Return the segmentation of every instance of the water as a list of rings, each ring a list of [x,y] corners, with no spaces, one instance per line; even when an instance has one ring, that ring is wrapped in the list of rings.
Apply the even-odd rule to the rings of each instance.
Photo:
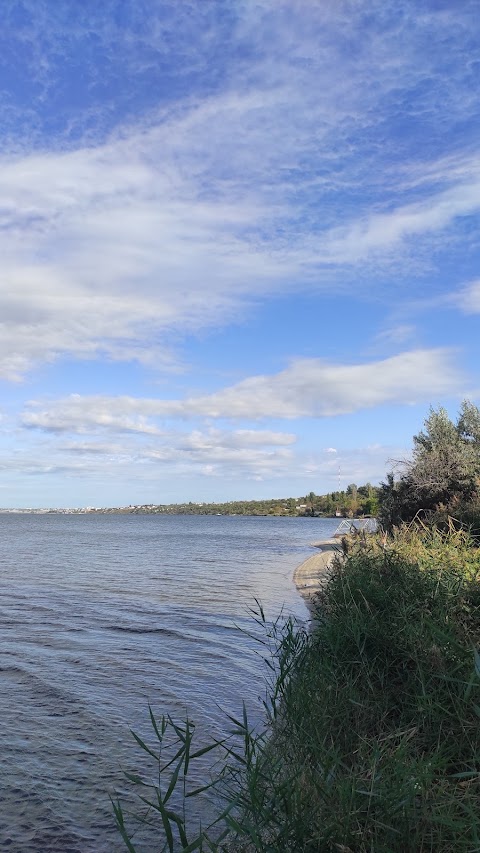
[[[248,626],[247,607],[259,597],[269,615],[276,616],[282,608],[302,619],[307,613],[291,579],[295,567],[313,552],[307,543],[332,534],[336,520],[226,517],[107,515],[0,515],[0,848],[18,853],[111,853],[124,849],[114,827],[109,795],[126,789],[122,769],[138,770],[139,754],[128,729],[148,735],[148,702],[156,714],[168,712],[180,719],[187,713],[206,734],[222,735],[228,728],[224,711],[237,714],[243,699],[257,715],[264,672],[253,643],[240,629]],[[141,850],[157,849],[151,837]]]

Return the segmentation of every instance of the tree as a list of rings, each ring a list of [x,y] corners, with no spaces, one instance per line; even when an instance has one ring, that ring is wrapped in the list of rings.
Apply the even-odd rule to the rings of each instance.
[[[346,490],[347,498],[346,502],[347,512],[348,517],[354,517],[358,512],[360,505],[358,490],[357,484],[353,483],[348,485]]]
[[[464,441],[480,447],[480,409],[469,401],[465,400],[462,404],[461,413],[457,428],[461,437]]]
[[[315,511],[315,505],[317,498],[317,497],[313,491],[311,491],[306,497],[306,502],[309,509],[310,514],[313,516]]]
[[[463,500],[470,500],[476,492],[480,470],[480,444],[471,436],[467,437],[466,431],[475,420],[475,412],[480,422],[480,411],[472,404],[465,401],[456,425],[450,420],[445,409],[441,408],[436,413],[432,408],[425,424],[425,431],[414,437],[414,451],[409,470],[414,490],[431,505],[446,504],[455,496]]]
[[[363,507],[363,511],[365,515],[376,516],[378,513],[379,505],[378,500],[376,496],[372,496],[367,498],[364,502]]]
[[[383,524],[389,529],[403,521],[410,521],[419,511],[451,513],[459,517],[465,513],[470,514],[471,508],[477,504],[480,482],[480,410],[469,401],[464,401],[456,424],[451,421],[445,409],[441,408],[437,411],[431,409],[422,431],[413,438],[414,447],[411,460],[402,463],[400,476],[396,481],[392,473],[388,475],[387,482],[381,484],[380,497],[380,516]]]

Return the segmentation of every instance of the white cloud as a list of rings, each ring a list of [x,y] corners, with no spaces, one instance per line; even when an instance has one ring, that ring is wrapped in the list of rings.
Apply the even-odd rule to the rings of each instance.
[[[122,471],[131,471],[133,479],[145,479],[162,474],[195,476],[197,471],[210,476],[247,477],[275,477],[289,469],[294,454],[292,448],[296,441],[296,435],[265,430],[222,430],[211,428],[204,431],[196,430],[186,433],[179,430],[172,430],[153,436],[148,432],[141,441],[137,432],[124,431],[121,440],[111,441],[72,440],[59,443],[56,439],[44,440],[38,445],[14,455],[0,452],[0,469],[7,471],[15,470],[23,474],[57,474],[62,472],[81,477],[102,476],[102,472],[119,477]]]
[[[342,484],[372,482],[384,477],[388,459],[405,455],[405,451],[379,445],[356,448],[343,448],[332,454],[321,450],[315,452],[295,447],[295,435],[266,431],[229,431],[210,428],[204,431],[195,430],[187,434],[173,430],[158,437],[147,436],[146,442],[139,442],[139,435],[125,433],[120,440],[103,442],[83,440],[58,443],[56,438],[41,438],[37,443],[25,444],[14,454],[0,449],[0,468],[4,479],[12,477],[24,484],[27,496],[32,493],[32,476],[43,481],[39,504],[45,505],[45,493],[67,477],[76,483],[74,505],[82,505],[78,495],[82,493],[84,503],[109,506],[132,502],[133,493],[137,495],[133,502],[165,502],[169,500],[206,500],[211,495],[207,480],[223,480],[222,488],[216,499],[282,494],[287,495],[303,494],[311,488],[316,492],[338,488],[339,465],[341,469]],[[56,498],[54,504],[72,505],[71,501]],[[257,491],[254,482],[263,484],[263,491]]]
[[[466,314],[475,314],[480,313],[480,280],[478,281],[474,281],[469,284],[453,297],[456,303]]]
[[[319,359],[298,359],[279,374],[254,376],[212,394],[177,400],[147,399],[128,397],[84,397],[76,395],[46,404],[33,401],[24,412],[22,420],[25,426],[55,432],[83,432],[99,429],[155,434],[159,429],[151,418],[184,418],[195,417],[239,419],[326,417],[348,413],[385,404],[411,404],[448,395],[460,395],[465,380],[454,366],[449,350],[433,349],[407,352],[379,361],[355,365],[331,365]],[[253,441],[253,434],[243,431],[243,440]]]
[[[211,428],[206,432],[196,430],[187,435],[180,442],[181,449],[187,451],[194,451],[222,447],[235,450],[249,448],[273,446],[289,446],[296,442],[296,436],[290,433],[284,433],[265,430],[257,430],[245,429],[229,431]]]
[[[125,454],[126,450],[125,446],[117,442],[77,441],[59,443],[56,448],[60,453],[71,454],[74,456],[94,456],[99,455],[107,457],[119,457]]]
[[[236,233],[247,227],[260,226],[264,211],[247,199],[206,201],[191,197],[194,191],[179,178],[142,163],[133,139],[101,148],[56,156],[39,156],[1,163],[2,186],[0,204],[3,214],[0,241],[3,262],[0,283],[0,376],[13,380],[37,362],[52,360],[63,352],[86,359],[101,354],[115,359],[134,358],[163,365],[170,359],[168,331],[181,328],[183,332],[220,323],[234,316],[246,297],[269,289],[272,278],[284,276],[279,261],[269,256],[261,246],[257,250]],[[155,157],[162,138],[142,143],[144,158]],[[155,337],[162,331],[163,342],[155,344]]]
[[[79,358],[133,359],[165,368],[176,364],[175,337],[231,321],[254,301],[295,287],[331,288],[347,267],[374,260],[380,267],[400,253],[411,255],[466,214],[479,211],[480,190],[478,160],[460,151],[443,160],[437,154],[416,167],[430,177],[419,200],[419,174],[409,176],[414,199],[406,198],[405,159],[397,155],[395,134],[383,133],[383,121],[408,98],[409,110],[434,130],[442,127],[447,107],[451,121],[478,110],[478,95],[466,96],[465,75],[469,75],[459,48],[469,31],[473,10],[431,10],[400,21],[394,5],[377,3],[366,28],[361,4],[337,3],[301,5],[264,2],[238,5],[230,31],[233,48],[221,85],[189,85],[188,96],[156,103],[101,140],[88,137],[90,112],[77,118],[81,141],[76,150],[45,151],[5,156],[0,161],[0,378],[18,379],[33,366],[66,354]],[[200,81],[209,70],[208,53],[219,37],[207,10],[167,3],[171,18],[152,8],[140,33],[120,32],[108,11],[87,25],[76,17],[69,30],[48,14],[48,5],[29,4],[33,23],[20,36],[32,47],[46,95],[58,85],[59,61],[68,61],[67,40],[97,35],[103,51],[119,74],[117,52],[131,75],[132,86],[145,67],[170,57],[175,43],[183,61],[176,74],[198,71]],[[386,146],[384,157],[367,139],[379,129]],[[443,64],[444,40],[448,36],[452,62],[447,74]],[[413,96],[423,86],[429,91],[424,101]]]
[[[209,197],[201,198],[203,181],[186,179],[173,167],[174,151],[165,157],[164,143],[179,130],[171,126],[91,150],[0,162],[2,189],[0,193],[2,269],[0,279],[0,378],[17,379],[36,364],[68,354],[78,358],[92,358],[100,355],[116,360],[134,359],[166,369],[176,362],[172,348],[172,332],[184,334],[228,322],[253,301],[291,287],[290,281],[319,288],[332,286],[332,264],[342,267],[383,255],[389,261],[390,250],[406,239],[446,229],[457,217],[480,209],[480,183],[462,185],[425,201],[324,231],[314,237],[293,227],[288,245],[281,234],[288,217],[296,215],[294,208],[285,201],[282,206],[252,188],[217,187]],[[151,163],[162,151],[164,159],[161,169]],[[216,104],[217,111],[227,110],[227,105]]]
[[[480,98],[475,69],[477,3],[433,4],[421,11],[396,0],[298,2],[271,0],[228,4],[208,3],[119,3],[127,11],[119,24],[117,0],[107,0],[94,11],[73,3],[68,20],[46,0],[23,0],[21,27],[16,3],[5,14],[6,39],[15,47],[0,57],[0,70],[19,55],[18,76],[0,107],[0,254],[0,379],[18,380],[38,365],[62,359],[131,361],[162,370],[181,370],[191,336],[243,319],[260,303],[277,294],[324,294],[387,301],[393,327],[376,341],[411,350],[389,359],[341,364],[315,358],[293,360],[287,368],[271,375],[255,375],[210,394],[193,391],[181,399],[134,398],[132,376],[142,377],[142,371],[99,371],[91,383],[88,366],[79,372],[81,389],[107,387],[112,376],[123,396],[90,395],[38,399],[24,411],[20,445],[14,446],[18,433],[2,431],[2,441],[13,443],[1,458],[5,471],[48,474],[50,481],[67,473],[90,482],[117,482],[116,471],[124,472],[125,490],[173,471],[172,482],[196,472],[224,480],[313,477],[336,485],[339,461],[349,481],[375,478],[385,449],[346,451],[326,445],[338,438],[326,429],[310,454],[291,432],[251,429],[254,419],[322,418],[382,405],[430,401],[463,394],[464,380],[448,350],[417,350],[405,314],[453,303],[469,314],[480,312],[479,286],[476,280],[452,299],[449,271],[456,266],[467,280],[480,196],[478,129]],[[354,334],[345,334],[345,358],[373,352],[359,315]],[[281,352],[281,312],[262,313],[262,333],[275,339],[274,353]],[[72,387],[59,370],[40,372],[31,379],[47,388],[52,375],[63,389]],[[189,386],[194,389],[203,366],[201,359]],[[448,262],[443,269],[438,257],[448,249]],[[231,418],[244,429],[224,428]],[[233,347],[229,366],[238,371]],[[224,367],[217,355],[215,375]]]
[[[410,238],[418,238],[431,232],[441,233],[460,217],[480,211],[480,180],[477,178],[440,193],[435,193],[420,202],[399,207],[387,213],[375,213],[360,220],[335,229],[327,237],[325,243],[325,257],[340,263],[345,262],[355,263],[393,247]]]
[[[356,365],[331,365],[319,359],[303,359],[295,361],[285,370],[273,376],[257,376],[246,379],[236,385],[206,397],[187,400],[178,409],[179,414],[194,414],[213,417],[250,418],[283,418],[322,417],[343,414],[388,403],[409,404],[447,394],[457,394],[463,383],[460,374],[452,365],[449,352],[442,349],[411,351],[380,361]]]
[[[160,435],[162,431],[148,420],[142,409],[152,411],[152,401],[144,401],[142,406],[133,398],[83,397],[74,393],[64,401],[56,402],[41,410],[35,402],[23,419],[24,426],[44,428],[51,432],[87,433],[100,431],[136,433],[150,435]]]
[[[391,344],[397,346],[403,344],[414,336],[416,329],[413,325],[402,323],[387,328],[377,334],[375,340],[381,344]]]

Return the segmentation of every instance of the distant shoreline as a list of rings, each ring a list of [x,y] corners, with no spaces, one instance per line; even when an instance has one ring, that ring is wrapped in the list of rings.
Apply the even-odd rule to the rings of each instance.
[[[223,512],[199,511],[191,512],[183,510],[159,509],[144,509],[139,507],[111,508],[0,508],[0,514],[11,514],[64,515],[68,514],[83,515],[113,514],[122,515],[185,515],[205,517],[209,516],[216,517],[222,516],[229,517],[248,517],[289,518],[295,519],[302,518],[314,520],[319,519],[336,519],[340,521],[344,518],[332,515],[278,514],[267,512],[247,512],[243,513],[233,512]]]

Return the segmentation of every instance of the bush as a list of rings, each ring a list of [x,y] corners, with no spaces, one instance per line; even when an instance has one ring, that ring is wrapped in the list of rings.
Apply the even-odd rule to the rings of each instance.
[[[420,512],[429,515],[432,523],[444,523],[445,517],[454,516],[463,523],[476,528],[480,532],[480,410],[470,402],[464,400],[457,422],[453,423],[444,409],[432,410],[424,425],[424,431],[413,437],[413,458],[400,464],[400,476],[395,480],[393,474],[389,474],[386,482],[381,484],[379,498],[381,524],[389,531],[402,522],[409,522]]]

